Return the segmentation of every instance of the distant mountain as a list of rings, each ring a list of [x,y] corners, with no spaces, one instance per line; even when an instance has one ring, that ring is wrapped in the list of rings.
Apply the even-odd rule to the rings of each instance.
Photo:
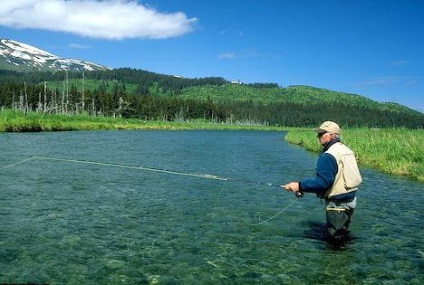
[[[8,39],[0,39],[0,69],[7,70],[22,71],[57,71],[61,70],[80,71],[108,70],[111,69],[105,66],[81,60],[61,58],[50,53],[29,45]]]
[[[117,92],[135,97],[139,101],[139,95],[151,99],[156,94],[160,98],[169,97],[173,100],[188,100],[188,102],[205,102],[236,109],[232,113],[239,109],[241,118],[253,110],[266,108],[258,118],[267,113],[272,114],[272,118],[262,119],[270,122],[282,114],[280,109],[290,105],[295,109],[303,109],[305,114],[317,113],[316,109],[337,105],[340,112],[349,117],[346,121],[354,125],[363,125],[366,121],[364,113],[377,115],[381,117],[387,116],[384,120],[389,121],[391,117],[404,117],[404,124],[393,119],[392,125],[423,125],[423,113],[395,103],[380,103],[360,95],[341,92],[308,86],[294,85],[283,88],[274,83],[265,83],[243,84],[239,82],[232,83],[220,77],[200,78],[193,79],[154,73],[149,71],[126,68],[111,69],[105,66],[89,62],[72,59],[64,59],[29,45],[12,40],[0,39],[0,104],[4,104],[10,100],[10,93],[17,95],[22,94],[21,85],[33,86],[27,89],[30,98],[38,99],[40,92],[45,92],[44,86],[48,86],[50,92],[64,93],[63,81],[65,77],[74,93],[81,89],[81,78],[84,78],[83,85],[88,99],[90,94],[103,97],[112,96]],[[312,120],[312,114],[301,120],[318,123],[324,118],[318,117]],[[381,125],[378,119],[368,119],[377,122],[371,126]],[[290,125],[281,119],[278,124]],[[73,98],[80,98],[79,94],[73,94]],[[37,106],[37,100],[29,103]],[[87,71],[82,77],[81,71]],[[334,113],[333,107],[328,113]],[[73,71],[65,74],[64,70]],[[16,86],[9,86],[12,81]],[[304,115],[295,114],[298,118]],[[177,111],[172,111],[174,116]]]
[[[309,86],[299,85],[294,85],[286,87],[255,87],[255,85],[241,84],[226,84],[221,86],[211,85],[196,86],[185,88],[179,92],[178,97],[186,99],[196,99],[201,98],[211,100],[215,102],[226,102],[230,101],[237,102],[253,102],[268,105],[283,103],[289,103],[309,106],[326,105],[331,106],[335,104],[340,105],[344,108],[352,110],[352,108],[368,108],[371,110],[375,110],[418,115],[423,116],[421,112],[409,108],[401,104],[388,102],[378,102],[361,95],[347,93]]]

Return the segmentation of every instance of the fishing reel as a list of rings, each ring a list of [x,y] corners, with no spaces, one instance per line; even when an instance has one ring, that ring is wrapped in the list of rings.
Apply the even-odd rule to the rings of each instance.
[[[304,194],[302,191],[296,191],[295,194],[296,197],[300,199],[301,198],[305,195]]]

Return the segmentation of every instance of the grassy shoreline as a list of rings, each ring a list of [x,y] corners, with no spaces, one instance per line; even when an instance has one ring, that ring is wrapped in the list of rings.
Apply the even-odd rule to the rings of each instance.
[[[107,117],[95,117],[87,115],[53,115],[37,113],[33,112],[26,115],[10,110],[2,110],[0,113],[0,132],[30,132],[53,131],[71,131],[94,130],[189,130],[202,129],[206,130],[210,129],[229,130],[275,130],[280,131],[284,129],[280,127],[275,127],[252,125],[235,125],[214,123],[198,121],[196,122],[174,122],[152,121],[147,121],[136,119],[113,118]]]
[[[45,115],[37,113],[31,113],[27,115],[10,110],[1,110],[0,115],[0,132],[24,132],[57,131],[98,130],[254,130],[287,131],[285,138],[287,142],[301,146],[311,151],[317,152],[321,149],[312,130],[305,128],[292,128],[246,125],[217,124],[206,122],[174,122],[146,121],[134,119],[130,119],[99,117],[94,117],[86,115]],[[386,173],[405,176],[424,183],[424,144],[424,130],[413,130],[401,128],[395,129],[381,129],[353,128],[343,130],[342,138],[344,142],[354,150],[360,164],[373,167]]]
[[[424,146],[422,143],[424,140],[424,130],[413,130],[401,128],[391,129],[387,128],[383,129],[355,128],[353,129],[346,129],[342,131],[342,139],[344,143],[354,150],[359,163],[365,165],[373,167],[386,173],[408,177],[424,183]],[[285,138],[289,143],[299,145],[311,151],[318,152],[321,147],[311,129],[297,129],[296,131],[288,132]]]

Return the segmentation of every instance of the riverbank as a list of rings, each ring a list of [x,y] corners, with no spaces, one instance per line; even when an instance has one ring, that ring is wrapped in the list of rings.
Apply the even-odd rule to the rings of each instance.
[[[288,131],[284,139],[290,143],[299,145],[311,151],[320,152],[320,147],[311,129],[288,128],[251,125],[241,125],[219,124],[207,122],[176,122],[146,121],[134,119],[99,117],[84,115],[52,115],[36,113],[31,113],[26,115],[10,110],[1,110],[0,115],[0,132],[28,132],[53,131],[100,130],[109,130],[113,129],[120,130],[255,130]],[[424,141],[424,130],[413,130],[401,128],[395,129],[378,129],[357,128],[343,130],[342,138],[344,142],[354,150],[357,156],[359,163],[373,167],[386,173],[404,176],[424,182],[424,145],[420,142]]]
[[[378,129],[357,128],[353,129],[345,129],[342,133],[342,139],[344,143],[353,149],[360,164],[371,166],[386,173],[404,176],[423,182],[424,182],[424,146],[422,143],[424,140],[424,130],[413,130],[401,128],[393,129]],[[285,138],[288,142],[301,146],[311,151],[319,152],[321,148],[314,133],[309,129],[297,129],[294,131],[288,132]]]
[[[253,125],[238,125],[213,123],[200,121],[192,122],[175,122],[153,121],[147,121],[135,119],[100,117],[95,117],[81,114],[79,115],[51,115],[32,112],[24,116],[21,112],[17,112],[10,110],[2,110],[0,113],[0,132],[30,132],[53,131],[66,131],[89,130],[188,130],[201,129],[205,130],[209,129],[214,130],[275,130],[279,131],[284,128],[276,127]]]

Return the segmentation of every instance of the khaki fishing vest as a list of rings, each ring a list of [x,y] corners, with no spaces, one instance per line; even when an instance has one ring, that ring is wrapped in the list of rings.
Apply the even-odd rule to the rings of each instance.
[[[336,160],[338,167],[338,172],[336,175],[335,180],[332,187],[325,193],[324,198],[328,198],[337,195],[349,193],[358,190],[357,186],[358,187],[362,181],[362,179],[357,163],[355,156],[352,150],[343,144],[339,142],[337,142],[330,147],[325,153],[332,155]]]

